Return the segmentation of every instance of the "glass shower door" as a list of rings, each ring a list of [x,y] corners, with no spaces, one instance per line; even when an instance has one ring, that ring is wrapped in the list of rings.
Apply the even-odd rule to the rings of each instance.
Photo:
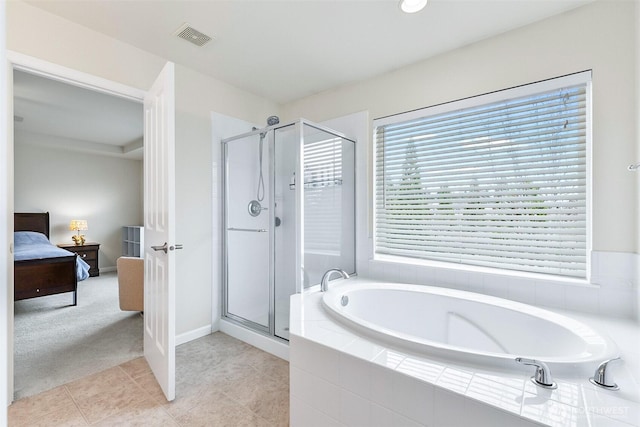
[[[224,144],[227,164],[225,180],[226,184],[225,193],[225,229],[226,249],[225,265],[226,285],[225,311],[227,316],[243,323],[249,322],[255,329],[270,332],[270,295],[271,259],[270,216],[269,212],[270,198],[270,169],[268,135],[265,135],[261,143],[261,134],[254,134]]]
[[[274,200],[275,204],[274,231],[274,239],[275,243],[274,252],[274,334],[278,337],[289,340],[289,302],[290,296],[296,293],[296,237],[297,233],[296,204],[296,193],[295,188],[297,159],[299,147],[298,140],[298,127],[292,124],[274,130]]]
[[[304,268],[303,289],[319,284],[324,273],[330,269],[339,268],[350,274],[355,273],[355,175],[354,171],[355,157],[355,144],[341,135],[307,122],[303,122],[302,135],[303,162],[302,169],[303,181],[302,202],[304,238],[302,247]]]
[[[223,310],[224,316],[251,329],[286,340],[289,340],[289,296],[320,283],[321,276],[330,268],[340,268],[350,273],[355,272],[355,217],[354,142],[331,130],[300,119],[293,123],[256,131],[223,140],[225,164],[224,173],[224,246]]]

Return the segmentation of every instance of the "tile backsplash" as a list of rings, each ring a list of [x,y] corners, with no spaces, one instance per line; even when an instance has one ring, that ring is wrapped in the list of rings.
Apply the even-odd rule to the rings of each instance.
[[[371,279],[448,287],[506,298],[533,305],[594,314],[610,317],[640,320],[638,307],[640,299],[639,280],[639,269],[640,255],[634,253],[593,251],[591,257],[591,280],[589,284],[570,283],[566,280],[513,274],[496,274],[473,270],[417,265],[378,260],[369,260],[365,263],[361,262],[358,269],[359,275]]]

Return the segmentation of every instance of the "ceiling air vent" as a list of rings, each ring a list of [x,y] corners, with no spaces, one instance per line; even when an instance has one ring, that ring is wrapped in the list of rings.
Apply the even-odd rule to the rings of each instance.
[[[185,23],[175,32],[175,35],[188,41],[198,46],[202,46],[211,40],[212,38],[198,31]]]

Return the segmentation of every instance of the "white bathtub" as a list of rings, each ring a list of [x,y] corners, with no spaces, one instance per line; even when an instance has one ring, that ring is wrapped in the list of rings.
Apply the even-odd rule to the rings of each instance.
[[[618,349],[614,343],[579,321],[528,305],[499,298],[462,291],[427,286],[379,283],[374,282],[349,286],[344,280],[340,286],[333,286],[323,295],[323,304],[330,314],[341,323],[393,346],[398,346],[433,357],[512,370],[531,369],[515,363],[516,356],[541,360],[547,363],[554,374],[559,373],[581,375],[592,372],[599,362],[617,355]]]

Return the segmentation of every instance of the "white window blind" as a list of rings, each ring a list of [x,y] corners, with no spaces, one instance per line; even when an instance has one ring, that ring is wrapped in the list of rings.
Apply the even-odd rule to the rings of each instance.
[[[339,255],[341,250],[342,234],[342,143],[342,139],[337,136],[304,144],[304,212],[305,251],[327,254]]]
[[[448,111],[430,114],[430,109],[400,115],[374,122],[376,153],[375,253],[389,255],[584,278],[587,273],[587,150],[589,92],[586,82],[513,98],[511,90],[505,91],[503,100],[462,108],[453,103]]]

